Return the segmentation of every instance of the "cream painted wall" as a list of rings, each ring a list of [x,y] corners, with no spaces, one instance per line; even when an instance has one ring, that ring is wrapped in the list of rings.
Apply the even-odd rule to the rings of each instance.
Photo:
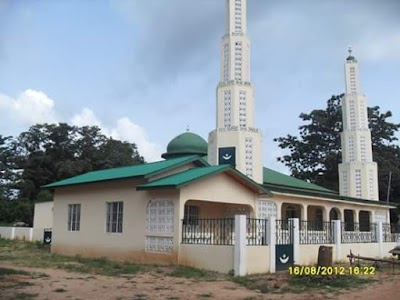
[[[226,217],[233,218],[232,212],[239,212],[244,214],[251,213],[251,207],[244,205],[238,205],[232,206],[232,204],[210,202],[194,200],[190,200],[185,203],[188,205],[194,205],[199,207],[200,218],[222,218]]]
[[[52,228],[53,226],[53,214],[54,204],[53,200],[48,202],[44,202],[36,203],[34,209],[34,214],[33,227],[36,228]]]
[[[234,246],[210,245],[197,245],[181,244],[180,249],[179,264],[181,265],[195,267],[203,269],[211,270],[224,273],[228,273],[229,271],[233,270],[234,266]]]
[[[233,204],[250,205],[254,210],[258,194],[257,194],[230,177],[225,172],[214,176],[203,179],[181,188],[180,196],[182,212],[184,204],[187,200],[200,200],[214,202],[220,202]]]
[[[266,273],[270,271],[269,257],[270,253],[270,247],[268,246],[247,246],[246,249],[246,260],[247,274],[249,274]]]
[[[317,244],[305,244],[307,245],[301,244],[299,247],[299,265],[304,265],[308,266],[316,264],[318,260],[318,255],[319,247],[322,246],[332,247],[333,259],[334,261],[335,255],[335,245],[333,244],[327,244],[323,245]]]
[[[56,189],[54,200],[54,217],[52,252],[70,255],[78,255],[93,257],[105,256],[116,259],[135,261],[153,261],[176,262],[177,252],[177,246],[174,247],[175,251],[170,254],[162,254],[145,252],[146,222],[146,210],[149,199],[172,199],[176,211],[179,211],[179,191],[157,192],[136,191],[134,187],[143,182],[133,179],[110,182],[106,182],[61,188]],[[106,233],[106,202],[120,201],[124,202],[123,219],[123,233]],[[68,213],[68,204],[81,204],[81,216],[80,231],[74,232],[67,231]],[[162,236],[174,236],[175,242],[177,238],[177,233],[169,233]],[[157,232],[151,234],[158,236]],[[175,222],[175,227],[180,225]]]

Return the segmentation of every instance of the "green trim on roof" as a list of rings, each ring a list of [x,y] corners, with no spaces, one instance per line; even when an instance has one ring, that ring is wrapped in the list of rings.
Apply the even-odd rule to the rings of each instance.
[[[200,179],[205,178],[209,176],[223,172],[229,172],[239,178],[243,180],[252,187],[259,192],[264,193],[270,193],[261,186],[249,178],[245,176],[233,168],[229,165],[218,165],[216,166],[210,166],[195,168],[176,174],[171,175],[139,186],[138,185],[137,190],[159,189],[162,188],[179,188]]]
[[[229,167],[226,165],[220,165],[216,166],[210,166],[206,167],[194,168],[175,174],[141,185],[137,186],[137,190],[143,190],[153,188],[166,188],[170,187],[174,188],[178,188],[191,182],[211,175],[217,173],[227,170]]]
[[[269,185],[285,187],[290,188],[306,190],[315,191],[333,194],[337,194],[337,192],[317,185],[283,174],[268,168],[264,168],[263,173],[263,177],[264,185]]]
[[[155,175],[186,164],[192,162],[197,162],[201,165],[207,165],[209,164],[200,157],[196,155],[191,155],[172,159],[138,165],[102,170],[89,172],[84,174],[73,177],[42,186],[42,188],[50,188],[96,182],[130,178],[143,176],[147,177]]]
[[[269,184],[264,184],[263,186],[273,192],[293,194],[297,195],[310,196],[322,198],[326,198],[327,200],[332,199],[351,202],[368,204],[381,206],[385,206],[387,205],[392,207],[396,207],[395,203],[387,203],[383,201],[379,201],[363,199],[355,198],[351,197],[341,196],[337,194],[331,193],[327,193],[310,190],[298,189],[285,187],[281,187]]]

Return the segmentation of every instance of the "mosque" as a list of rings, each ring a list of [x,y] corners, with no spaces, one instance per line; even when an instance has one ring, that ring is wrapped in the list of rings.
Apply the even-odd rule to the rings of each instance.
[[[46,189],[54,189],[54,207],[52,252],[69,255],[102,256],[127,260],[151,262],[158,261],[191,265],[188,258],[195,253],[198,260],[204,253],[183,243],[187,224],[196,225],[200,219],[228,219],[238,215],[245,215],[249,218],[286,220],[296,218],[302,221],[314,221],[314,230],[322,230],[324,222],[339,220],[346,224],[344,230],[349,231],[359,230],[366,232],[371,231],[371,224],[377,222],[388,223],[390,206],[378,200],[377,165],[372,159],[371,133],[368,127],[366,98],[360,91],[358,62],[350,50],[345,62],[345,94],[343,101],[342,162],[339,166],[340,193],[275,171],[263,166],[262,149],[263,145],[261,130],[255,126],[255,113],[254,92],[250,77],[250,45],[247,33],[247,0],[226,0],[226,15],[225,31],[221,43],[220,81],[217,88],[216,128],[209,133],[208,142],[195,133],[185,132],[175,137],[168,145],[166,151],[159,162],[91,172],[46,185]],[[231,251],[221,246],[215,249],[213,263],[219,265]],[[225,267],[211,269],[227,271]]]

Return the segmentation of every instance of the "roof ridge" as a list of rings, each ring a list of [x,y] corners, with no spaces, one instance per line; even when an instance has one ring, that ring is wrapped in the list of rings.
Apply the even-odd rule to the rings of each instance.
[[[61,180],[41,186],[44,188],[50,188],[60,186],[72,185],[79,184],[113,180],[117,179],[130,178],[141,176],[146,176],[152,174],[159,173],[174,167],[178,166],[198,160],[204,162],[204,161],[199,155],[190,155],[182,157],[154,162],[114,168],[92,171],[81,174]]]
[[[87,174],[95,172],[107,171],[114,170],[122,169],[135,167],[138,166],[149,165],[153,165],[157,163],[160,163],[168,161],[179,160],[186,158],[188,159],[198,155],[189,155],[181,157],[180,157],[168,159],[169,160],[165,159],[161,160],[152,162],[147,162],[133,165],[117,167],[110,168],[106,169],[94,170],[81,174],[75,176],[81,176],[79,175]]]
[[[265,168],[264,166],[263,171],[269,172],[276,176],[282,177],[280,178],[275,178],[275,180],[269,181],[268,182],[268,178],[265,178],[265,174],[264,173],[263,184],[268,184],[273,185],[293,188],[305,190],[311,190],[329,193],[337,193],[337,191],[329,189],[314,183],[308,182],[304,180],[282,173],[266,167]],[[298,186],[294,184],[290,184],[290,182],[284,182],[282,178],[291,180],[292,181],[297,182],[304,186]]]

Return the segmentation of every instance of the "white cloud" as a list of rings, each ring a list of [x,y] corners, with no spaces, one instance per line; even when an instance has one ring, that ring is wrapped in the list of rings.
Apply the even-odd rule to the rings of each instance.
[[[15,128],[26,127],[22,130],[27,130],[26,126],[30,126],[35,124],[65,122],[66,118],[57,113],[54,100],[47,96],[44,92],[28,89],[14,99],[4,94],[0,94],[0,113],[3,117],[2,120],[10,128]],[[115,125],[109,128],[103,125],[92,110],[85,107],[82,111],[72,116],[69,122],[74,125],[79,126],[99,126],[104,134],[123,141],[127,141],[136,144],[140,154],[148,161],[161,160],[161,147],[155,143],[150,141],[144,129],[135,123],[127,117],[123,117],[117,120]],[[9,134],[18,134],[19,132],[10,133]]]
[[[101,123],[95,115],[93,111],[87,108],[84,108],[81,113],[75,115],[71,118],[71,122],[72,124],[80,127],[85,126],[96,126],[101,127]]]
[[[50,98],[43,92],[27,89],[14,99],[8,96],[4,95],[0,95],[0,112],[7,114],[10,118],[15,119],[24,124],[30,125],[38,123],[50,123],[55,122],[57,118],[54,109],[54,101]]]
[[[144,129],[138,125],[133,123],[129,118],[126,117],[118,119],[116,127],[111,130],[111,136],[117,139],[124,140],[136,143],[140,154],[145,157],[146,161],[155,161],[160,160],[161,154],[161,147],[154,143],[149,141]]]
[[[117,120],[116,125],[110,128],[103,126],[101,121],[97,118],[92,110],[88,108],[84,108],[81,112],[75,115],[71,119],[71,124],[78,126],[97,126],[101,128],[103,133],[116,139],[133,143],[137,145],[139,153],[148,161],[157,161],[161,159],[161,147],[149,140],[144,129],[135,123],[127,117],[124,117]]]

